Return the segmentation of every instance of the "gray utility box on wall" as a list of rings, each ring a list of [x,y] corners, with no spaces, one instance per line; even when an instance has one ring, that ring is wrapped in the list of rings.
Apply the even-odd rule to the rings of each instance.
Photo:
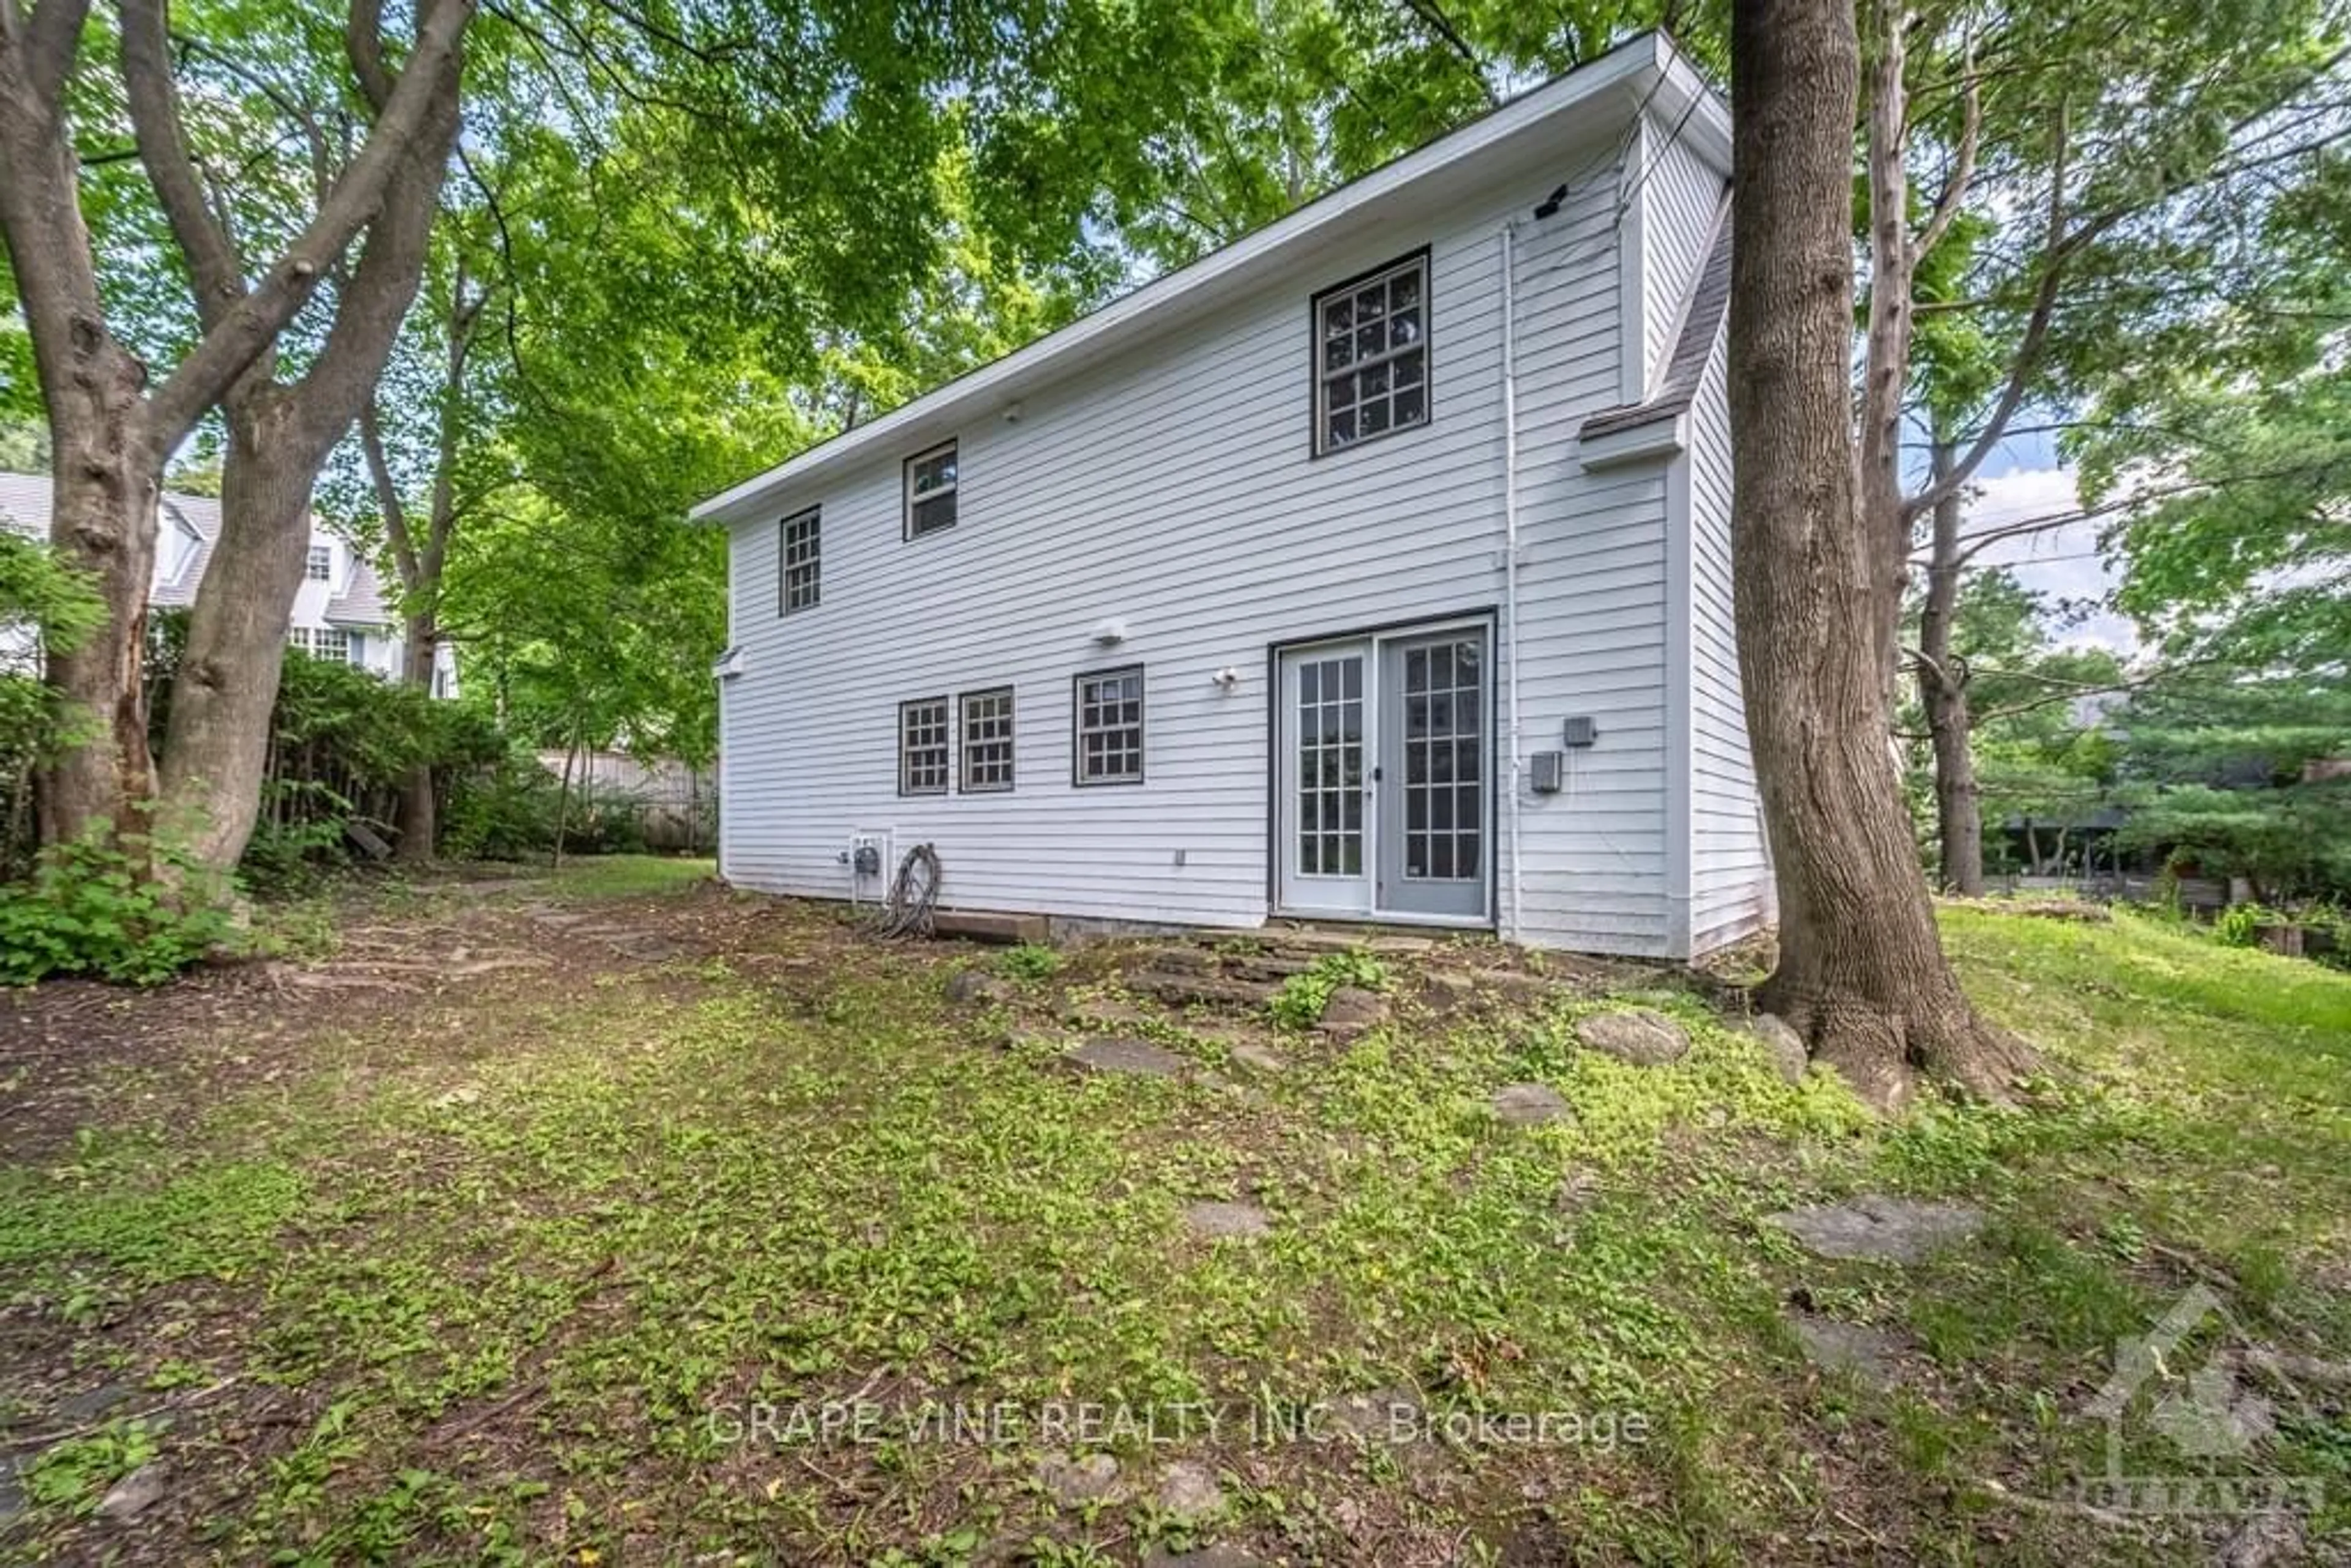
[[[1535,753],[1530,758],[1531,768],[1530,785],[1534,793],[1553,794],[1562,791],[1564,783],[1564,752],[1553,750]]]

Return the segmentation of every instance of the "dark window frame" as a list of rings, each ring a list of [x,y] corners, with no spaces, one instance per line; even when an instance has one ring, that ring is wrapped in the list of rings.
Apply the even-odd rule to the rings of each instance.
[[[949,437],[904,459],[902,474],[902,541],[911,542],[953,530],[960,522],[960,458],[959,437]],[[949,503],[948,520],[918,529],[916,524],[917,497],[915,485],[916,465],[952,453],[956,470],[956,479],[946,486],[934,487],[920,498],[925,505],[945,497]]]
[[[1144,784],[1147,770],[1147,679],[1144,664],[1136,663],[1079,672],[1071,679],[1071,783],[1073,788],[1113,788]],[[1089,778],[1085,771],[1085,740],[1089,732],[1085,724],[1086,684],[1129,676],[1136,680],[1136,718],[1132,727],[1124,725],[1098,727],[1096,734],[1133,727],[1134,766],[1132,774]]]
[[[898,794],[903,798],[942,796],[950,793],[955,766],[956,731],[953,699],[946,694],[902,701],[898,706],[897,747],[898,764]],[[919,708],[938,708],[937,728],[939,738],[935,747],[927,743],[921,749],[939,751],[936,785],[912,783],[914,751],[908,736],[911,711]]]
[[[812,507],[782,518],[778,525],[778,615],[788,615],[816,607],[821,602],[821,507]],[[807,524],[809,547],[805,560],[794,561],[793,532]],[[807,568],[807,597],[803,601],[794,602],[794,572],[803,567]]]
[[[1318,290],[1311,297],[1309,308],[1310,456],[1320,458],[1362,448],[1386,436],[1427,429],[1434,423],[1433,271],[1430,247],[1425,246]],[[1341,371],[1326,371],[1324,365],[1324,305],[1375,282],[1384,283],[1409,269],[1416,269],[1419,280],[1419,336],[1411,348],[1419,358],[1420,413],[1410,423],[1387,423],[1382,430],[1333,444],[1329,440],[1328,381],[1337,373],[1355,374],[1359,361],[1353,361]],[[1375,363],[1393,364],[1406,356],[1390,348]],[[1392,411],[1395,396],[1394,384],[1378,395]]]
[[[1017,781],[1017,703],[1012,684],[967,690],[956,695],[956,792],[966,794],[1012,793]],[[987,704],[1002,698],[1005,731],[1000,739],[993,737],[976,741],[972,732],[974,704]],[[1004,776],[1001,782],[973,783],[974,746],[1000,746],[1004,748],[1002,762]]]

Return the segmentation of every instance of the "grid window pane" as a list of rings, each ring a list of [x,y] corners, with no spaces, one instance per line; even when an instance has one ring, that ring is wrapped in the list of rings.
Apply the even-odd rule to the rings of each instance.
[[[961,731],[961,789],[967,792],[1007,791],[1014,787],[1013,720],[1013,691],[1008,687],[963,694],[959,699]]]
[[[313,546],[308,549],[306,562],[306,576],[308,580],[326,582],[330,580],[332,562],[331,546]]]
[[[948,789],[950,760],[949,702],[944,696],[906,702],[900,705],[900,792],[906,795],[944,794]]]
[[[1352,654],[1306,662],[1298,671],[1298,786],[1295,799],[1300,831],[1300,873],[1308,875],[1357,875],[1363,866],[1363,820],[1364,752],[1362,656]]]
[[[953,527],[956,520],[956,500],[959,471],[957,444],[951,443],[907,460],[905,480],[906,509],[905,535],[910,539]]]
[[[1436,881],[1474,880],[1483,875],[1483,804],[1481,789],[1480,714],[1483,699],[1480,642],[1461,639],[1405,651],[1404,664],[1405,874],[1408,879]]]
[[[1416,256],[1365,282],[1319,298],[1315,309],[1319,352],[1317,438],[1323,452],[1427,421],[1426,347],[1424,321],[1426,257]]]
[[[1141,782],[1144,777],[1143,669],[1138,665],[1119,670],[1082,674],[1075,678],[1075,735],[1078,746],[1073,782],[1082,785]]]
[[[784,614],[816,605],[820,598],[820,513],[813,510],[785,520],[781,526],[779,558],[781,565],[780,610]]]

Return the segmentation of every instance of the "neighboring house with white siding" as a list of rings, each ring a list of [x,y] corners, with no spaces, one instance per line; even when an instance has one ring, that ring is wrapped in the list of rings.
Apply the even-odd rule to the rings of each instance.
[[[306,572],[289,617],[288,645],[312,656],[333,658],[392,679],[402,669],[405,636],[398,615],[371,564],[346,538],[312,517]],[[220,503],[216,498],[166,492],[160,499],[155,566],[149,603],[159,610],[192,607],[220,528]],[[0,474],[0,526],[46,542],[50,531],[51,483],[47,476]],[[444,642],[436,652],[434,695],[456,695],[455,648]],[[0,662],[29,663],[33,655],[29,638],[0,630]]]
[[[1285,917],[1461,925],[1534,946],[1685,957],[1732,942],[1771,919],[1771,880],[1742,720],[1729,587],[1729,465],[1723,332],[1729,267],[1727,108],[1662,37],[1634,41],[1206,258],[695,507],[730,535],[730,645],[721,661],[721,872],[737,884],[786,894],[877,897],[911,845],[936,847],[944,905],[1102,922],[1246,927]]]

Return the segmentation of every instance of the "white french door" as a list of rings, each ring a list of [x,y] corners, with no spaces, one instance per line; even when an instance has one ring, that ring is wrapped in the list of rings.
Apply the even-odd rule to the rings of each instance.
[[[1487,627],[1479,622],[1344,639],[1287,650],[1279,658],[1276,794],[1277,900],[1284,913],[1345,917],[1386,915],[1482,921],[1489,915],[1492,854],[1490,679]]]

